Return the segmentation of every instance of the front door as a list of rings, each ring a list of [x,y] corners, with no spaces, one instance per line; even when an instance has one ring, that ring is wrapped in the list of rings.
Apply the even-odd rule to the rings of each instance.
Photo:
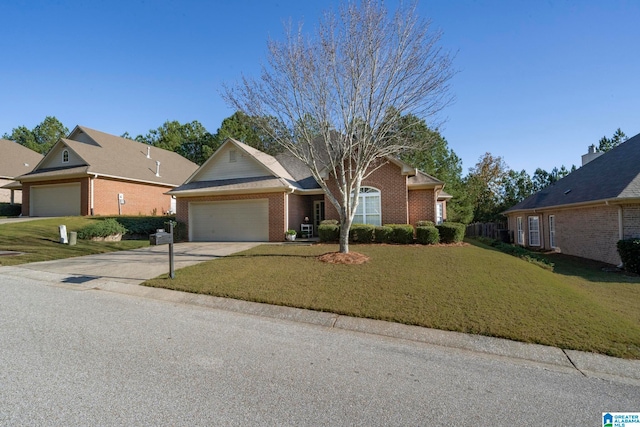
[[[317,235],[319,226],[321,222],[325,219],[325,202],[321,200],[317,200],[313,202],[313,212],[314,234]]]

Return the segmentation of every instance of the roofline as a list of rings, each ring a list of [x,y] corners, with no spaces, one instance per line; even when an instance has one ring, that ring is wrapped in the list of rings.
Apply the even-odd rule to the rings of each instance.
[[[618,205],[633,202],[640,202],[640,198],[636,197],[634,198],[614,198],[600,199],[591,201],[568,204],[556,205],[532,208],[517,209],[509,210],[501,212],[502,215],[507,215],[515,213],[528,212],[533,212],[533,213],[546,211],[550,210],[579,208],[584,207],[607,205]]]
[[[418,184],[407,184],[407,189],[409,190],[430,189],[442,189],[444,186],[440,183],[422,183]]]
[[[111,175],[88,171],[88,175],[92,175],[97,178],[98,177],[102,177],[116,179],[124,181],[144,183],[147,184],[151,184],[159,186],[166,186],[175,188],[183,184],[175,184],[159,182],[144,180],[130,178]]]
[[[171,190],[163,194],[175,196],[176,198],[183,197],[196,197],[212,195],[246,194],[251,194],[274,193],[281,192],[285,193],[287,192],[292,193],[295,189],[292,187],[268,187],[259,189],[253,188],[211,191],[211,188],[196,189],[190,190],[179,190],[177,191]]]
[[[177,188],[180,184],[174,184],[159,182],[135,179],[111,175],[94,172],[88,170],[85,172],[81,172],[65,175],[60,175],[44,177],[35,175],[29,175],[31,176],[24,175],[20,177],[19,182],[53,181],[57,180],[73,178],[81,178],[94,176],[94,178],[101,177],[115,179],[123,181],[141,183],[150,184],[158,186]]]

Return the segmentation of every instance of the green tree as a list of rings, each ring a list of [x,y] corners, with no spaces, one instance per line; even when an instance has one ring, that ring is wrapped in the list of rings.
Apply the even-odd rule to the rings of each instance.
[[[465,186],[473,205],[473,221],[480,222],[491,222],[502,218],[500,214],[504,201],[504,182],[508,174],[509,169],[501,157],[496,157],[487,151],[479,160],[473,168],[470,168],[469,173],[465,179]]]
[[[24,146],[45,155],[58,140],[67,136],[69,132],[68,128],[63,125],[55,116],[48,116],[31,131],[23,125],[13,129],[11,134],[4,134],[2,138],[15,141]]]
[[[445,182],[445,191],[454,196],[447,204],[447,216],[449,221],[468,223],[472,220],[473,208],[465,190],[462,175],[462,161],[448,145],[447,141],[437,130],[433,130],[428,127],[425,121],[411,114],[407,114],[398,121],[399,127],[398,132],[402,134],[400,138],[413,141],[409,144],[416,149],[408,150],[401,154],[401,159],[407,163]]]
[[[535,185],[531,178],[525,170],[518,172],[510,169],[504,178],[503,187],[502,206],[500,210],[503,211],[525,199],[536,191]]]
[[[198,164],[202,164],[213,152],[217,147],[213,135],[210,134],[202,124],[197,121],[183,124],[177,121],[166,121],[160,128],[150,130],[147,135],[138,135],[135,140],[164,149],[175,152],[192,161]]]
[[[277,135],[277,130],[270,125],[275,120],[268,118],[256,116],[252,117],[238,110],[231,116],[223,120],[221,126],[213,136],[214,144],[217,149],[227,138],[233,138],[242,142],[252,147],[272,155],[279,153],[283,150],[282,146],[276,143],[274,135]]]
[[[603,152],[609,151],[624,142],[629,139],[627,136],[619,127],[614,133],[612,137],[608,139],[605,135],[599,140],[599,144],[597,150]]]

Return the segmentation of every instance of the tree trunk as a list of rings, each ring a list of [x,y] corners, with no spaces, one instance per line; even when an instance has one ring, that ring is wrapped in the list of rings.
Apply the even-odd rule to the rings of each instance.
[[[344,218],[344,215],[340,220],[340,233],[339,246],[340,244],[339,251],[341,253],[349,253],[349,231],[351,226],[351,222],[348,217]]]

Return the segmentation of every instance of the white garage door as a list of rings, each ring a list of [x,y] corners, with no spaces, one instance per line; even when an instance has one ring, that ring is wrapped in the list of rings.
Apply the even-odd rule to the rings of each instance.
[[[33,186],[30,189],[30,216],[76,216],[81,214],[81,196],[80,183],[73,183],[69,184]]]
[[[191,241],[269,241],[268,199],[258,199],[256,200],[230,201],[221,202],[189,203],[189,235]]]

